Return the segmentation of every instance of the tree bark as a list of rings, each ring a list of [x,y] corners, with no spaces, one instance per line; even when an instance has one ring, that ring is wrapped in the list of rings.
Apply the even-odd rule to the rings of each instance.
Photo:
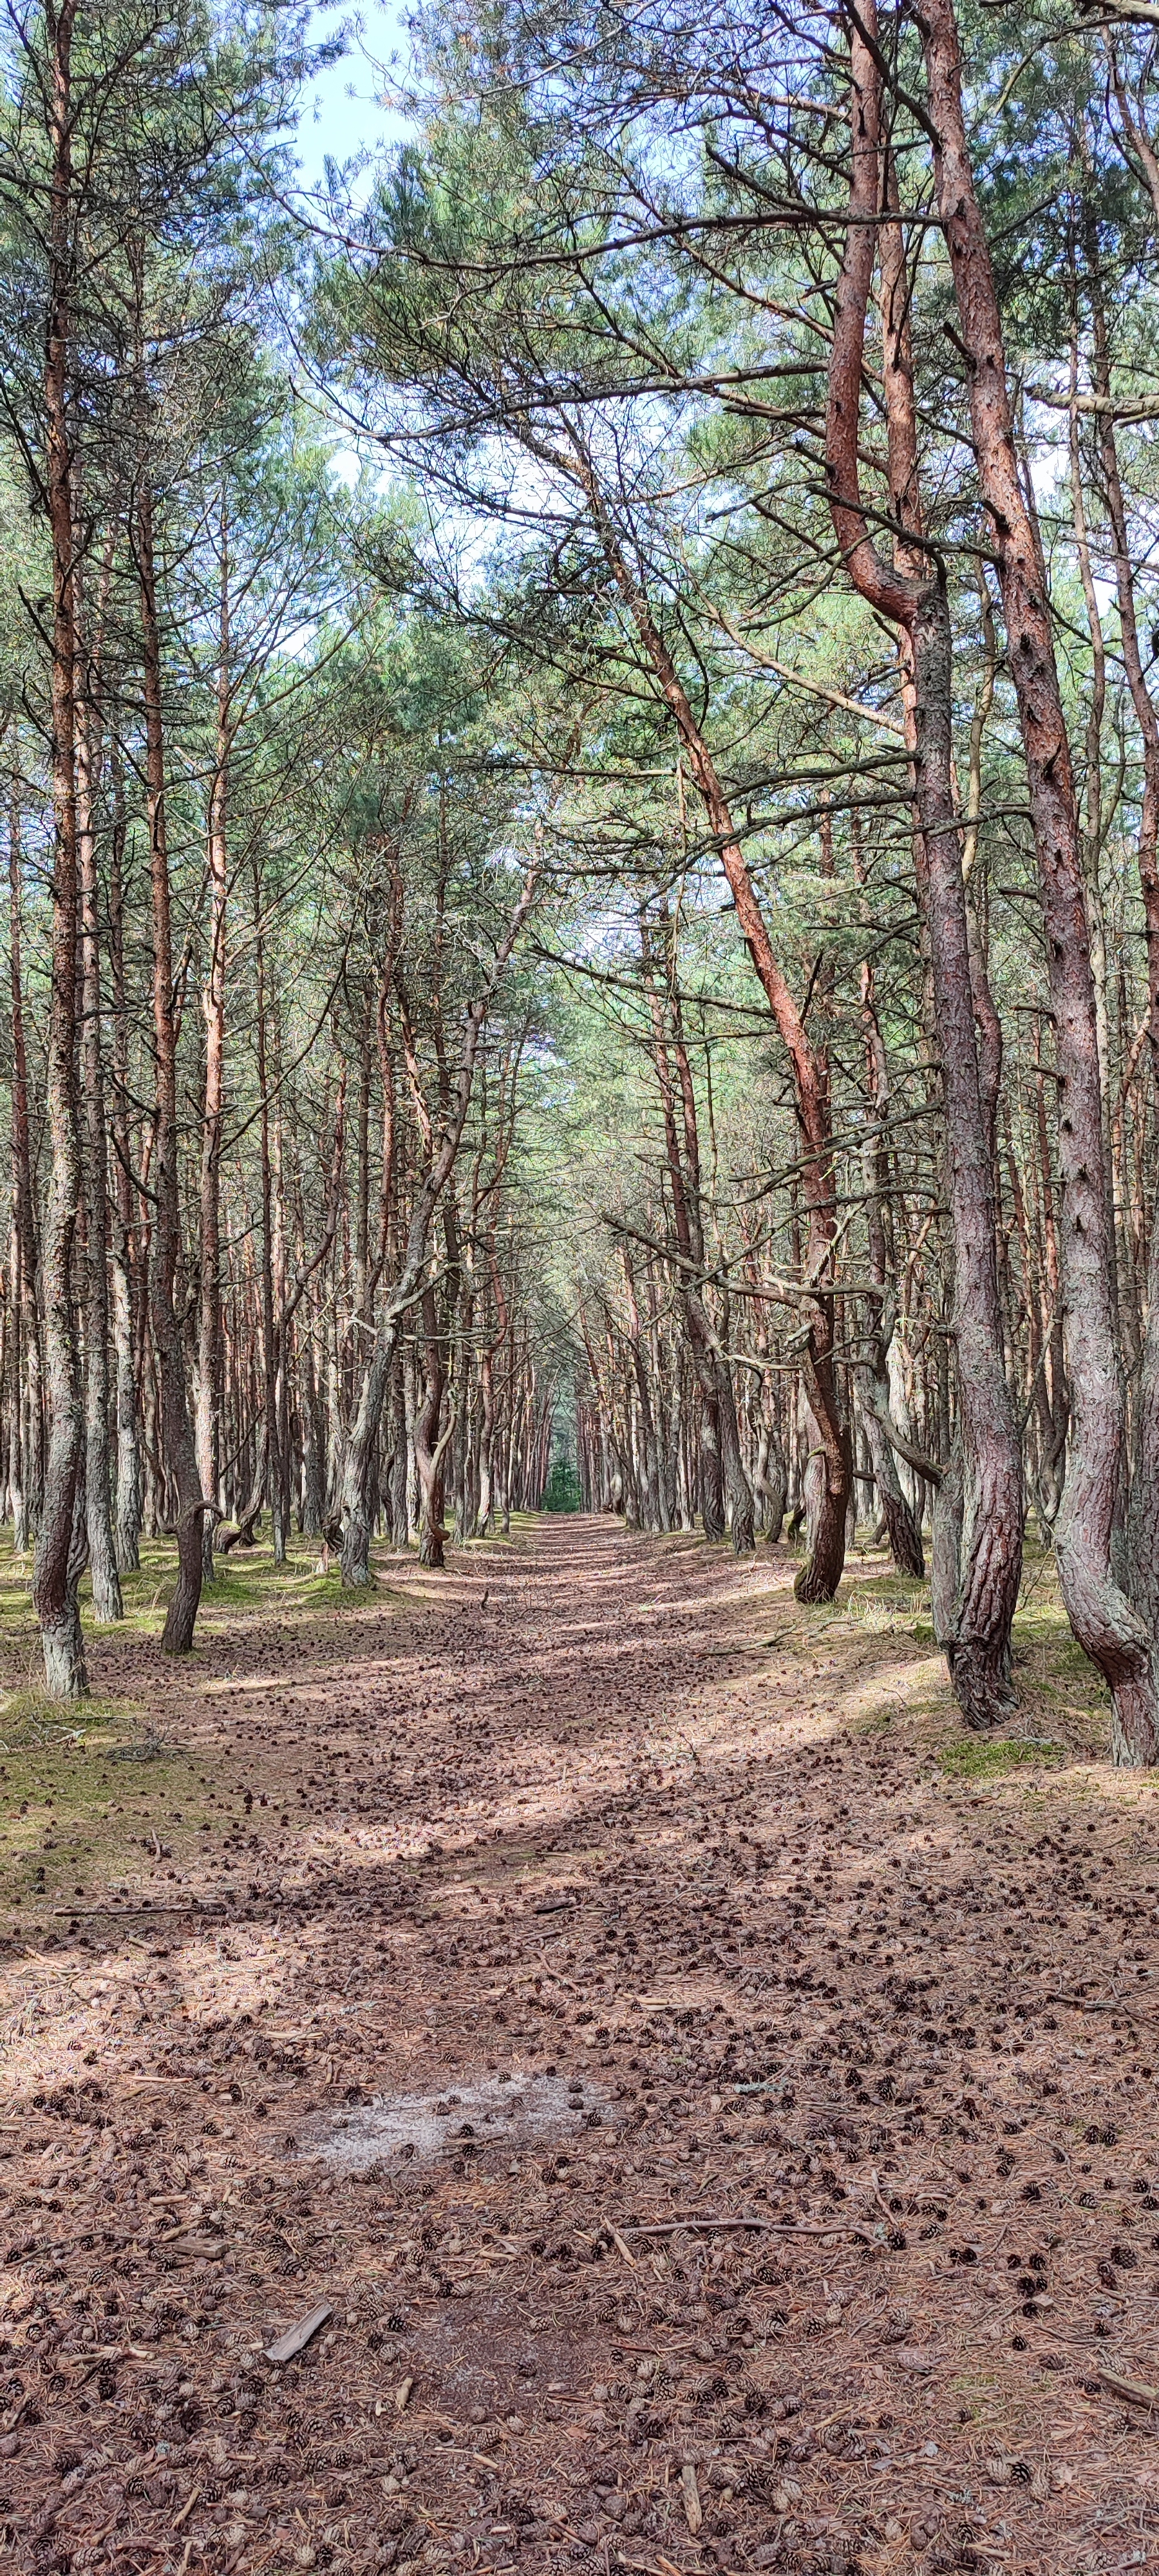
[[[1111,1693],[1113,1757],[1131,1765],[1151,1764],[1159,1754],[1159,1689],[1154,1636],[1115,1576],[1112,1559],[1124,1458],[1125,1400],[1111,1292],[1113,1246],[1104,1175],[1097,1019],[1083,878],[1080,827],[1049,612],[1035,533],[1018,470],[1000,314],[985,230],[973,179],[962,106],[960,49],[951,0],[916,0],[935,144],[935,178],[964,346],[969,356],[969,400],[979,483],[990,523],[1007,631],[1009,664],[1018,702],[1041,895],[1057,1062],[1061,1191],[1060,1254],[1072,1427],[1069,1462],[1054,1537],[1061,1592],[1076,1639],[1101,1671]]]
[[[176,1497],[177,1580],[162,1633],[162,1653],[174,1656],[191,1652],[202,1585],[202,1537],[204,1514],[213,1504],[202,1492],[188,1402],[184,1349],[176,1299],[182,1253],[178,1163],[176,1023],[167,831],[161,652],[157,602],[152,491],[146,470],[138,489],[135,535],[141,613],[147,819],[149,832],[153,958],[153,1029],[156,1065],[153,1177],[156,1200],[155,1239],[150,1274],[150,1315],[158,1370],[165,1461]]]
[[[19,1427],[21,1462],[20,1507],[15,1537],[16,1553],[22,1553],[40,1525],[43,1503],[43,1396],[40,1317],[37,1290],[37,1236],[32,1166],[22,964],[22,862],[17,785],[14,779],[10,812],[9,865],[9,912],[12,1063],[11,1118],[16,1293],[15,1314],[18,1330],[18,1378],[13,1415]]]
[[[220,1176],[224,1110],[226,960],[228,885],[227,803],[231,711],[228,528],[224,499],[221,512],[218,663],[215,741],[208,810],[207,859],[210,890],[209,954],[202,999],[206,1033],[206,1058],[200,1182],[200,1263],[195,1441],[200,1485],[205,1498],[220,1503],[219,1475],[222,1347],[221,1306]],[[203,1584],[215,1582],[212,1514],[203,1520]]]
[[[78,616],[80,657],[76,739],[78,859],[82,916],[83,1012],[82,1063],[86,1138],[85,1241],[87,1268],[85,1405],[86,1415],[85,1484],[86,1528],[94,1614],[100,1622],[115,1623],[124,1616],[111,1513],[108,1261],[108,1164],[104,1077],[95,816],[98,764],[95,732],[98,722],[97,643],[89,651]]]
[[[33,1598],[41,1632],[48,1692],[63,1701],[84,1695],[88,1685],[75,1585],[69,1573],[74,1505],[83,1458],[84,1432],[72,1271],[80,1198],[81,1168],[76,1081],[78,881],[75,739],[76,636],[72,467],[69,425],[70,338],[74,248],[71,55],[77,0],[48,0],[46,90],[51,175],[44,390],[45,488],[52,557],[51,751],[54,822],[52,905],[52,978],[47,1057],[47,1086],[51,1163],[43,1230],[41,1285],[48,1435],[43,1501],[34,1559]]]
[[[134,1285],[132,1187],[129,1163],[128,1013],[124,950],[124,860],[126,829],[123,774],[116,745],[112,751],[113,817],[110,852],[109,913],[112,1020],[113,1097],[111,1127],[114,1156],[112,1251],[113,1319],[116,1391],[116,1498],[114,1539],[119,1572],[138,1570],[143,1493]]]
[[[419,1563],[429,1569],[441,1570],[445,1565],[445,1491],[444,1462],[455,1418],[440,1432],[440,1419],[445,1388],[444,1337],[438,1313],[434,1288],[428,1284],[421,1299],[424,1330],[424,1397],[414,1425],[414,1451],[421,1498],[419,1541]]]
[[[984,1728],[1003,1714],[1010,1702],[1010,1636],[1021,1576],[1023,1500],[1020,1452],[1006,1379],[995,1245],[994,1166],[983,1096],[960,833],[953,796],[951,633],[944,575],[922,570],[912,387],[899,323],[886,316],[886,386],[891,492],[902,530],[903,562],[886,563],[870,537],[861,501],[858,438],[864,339],[880,204],[881,78],[874,51],[877,18],[870,0],[850,31],[852,164],[848,226],[837,297],[829,379],[826,446],[831,515],[846,567],[862,596],[906,637],[912,713],[916,870],[929,939],[934,1012],[945,1106],[953,1251],[952,1308],[958,1391],[954,1470],[943,1482],[935,1512],[933,1591],[935,1630],[946,1653],[955,1695],[969,1724]]]
[[[1137,844],[1137,866],[1144,913],[1144,946],[1147,980],[1147,1018],[1153,1097],[1159,1098],[1159,718],[1147,684],[1140,642],[1126,510],[1113,416],[1108,410],[1099,415],[1099,446],[1103,488],[1111,534],[1123,661],[1143,749],[1143,790]],[[1131,1477],[1127,1524],[1127,1581],[1131,1599],[1147,1623],[1153,1640],[1159,1638],[1159,1227],[1153,1226],[1148,1281],[1148,1309],[1136,1386],[1134,1471]],[[1111,369],[1097,237],[1092,216],[1087,219],[1085,250],[1094,335],[1094,388],[1099,395],[1110,399]]]
[[[872,1108],[872,1124],[863,1148],[868,1266],[872,1289],[866,1300],[866,1355],[853,1366],[879,1510],[893,1558],[900,1570],[919,1580],[925,1575],[921,1525],[902,1487],[894,1451],[885,1427],[890,1397],[886,1316],[893,1317],[886,1225],[888,1169],[885,1135],[891,1100],[888,1061],[877,1014],[873,964],[866,959],[861,968],[861,1010],[865,1043],[867,1087]],[[860,886],[865,880],[857,837],[854,841],[854,876]]]

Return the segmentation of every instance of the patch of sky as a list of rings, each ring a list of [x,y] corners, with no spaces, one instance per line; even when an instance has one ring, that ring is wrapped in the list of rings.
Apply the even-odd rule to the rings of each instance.
[[[409,69],[410,49],[405,18],[394,0],[374,0],[355,15],[326,0],[313,12],[311,39],[320,46],[341,38],[342,50],[336,59],[321,67],[303,91],[295,140],[302,188],[312,193],[328,193],[331,175],[346,174],[348,196],[355,205],[367,202],[379,154],[403,140],[410,128],[397,96]]]

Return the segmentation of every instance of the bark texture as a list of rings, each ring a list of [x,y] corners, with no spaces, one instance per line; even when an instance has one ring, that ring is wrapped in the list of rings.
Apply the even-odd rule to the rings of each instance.
[[[881,203],[881,77],[875,52],[876,21],[872,5],[853,23],[850,41],[852,163],[848,226],[836,304],[825,430],[831,515],[846,567],[865,600],[904,633],[908,723],[913,755],[916,873],[928,934],[937,1045],[945,1106],[953,1252],[953,1322],[957,1383],[955,1460],[935,1511],[933,1591],[936,1627],[962,1713],[973,1727],[994,1723],[1009,1705],[1010,1637],[1021,1575],[1023,1503],[1021,1458],[1006,1378],[995,1244],[994,1163],[983,1093],[960,830],[953,791],[951,631],[944,575],[926,564],[921,544],[915,419],[904,332],[894,309],[903,289],[895,226],[887,224],[886,373],[891,495],[901,530],[900,561],[886,562],[870,535],[861,498],[858,442],[864,341]]]
[[[54,821],[52,908],[52,977],[47,1056],[50,1173],[42,1236],[41,1293],[48,1436],[41,1514],[34,1559],[33,1599],[41,1631],[48,1692],[63,1701],[85,1694],[88,1684],[71,1558],[74,1508],[83,1461],[84,1421],[72,1273],[81,1188],[76,1059],[77,1023],[78,873],[75,737],[76,614],[72,469],[69,422],[69,346],[74,248],[71,69],[76,0],[63,0],[59,9],[47,9],[46,100],[51,158],[48,297],[44,389],[45,486],[52,555],[51,749]]]
[[[938,205],[944,226],[961,333],[969,361],[969,401],[978,475],[997,567],[1026,763],[1054,1023],[1059,1119],[1061,1284],[1071,1411],[1070,1453],[1054,1539],[1062,1595],[1075,1637],[1102,1673],[1112,1696],[1114,1758],[1133,1765],[1153,1763],[1159,1754],[1159,1683],[1153,1634],[1115,1575],[1112,1558],[1124,1468],[1125,1399],[1112,1296],[1113,1234],[1105,1184],[1098,1030],[1077,801],[1039,546],[1019,473],[1000,314],[987,238],[975,186],[962,109],[960,48],[952,0],[917,0],[915,12],[925,58]]]

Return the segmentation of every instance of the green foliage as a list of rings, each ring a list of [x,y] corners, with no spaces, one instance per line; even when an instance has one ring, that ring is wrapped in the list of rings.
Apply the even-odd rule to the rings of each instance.
[[[559,1456],[554,1462],[544,1491],[542,1507],[545,1512],[558,1513],[574,1513],[583,1507],[578,1477],[570,1460]]]

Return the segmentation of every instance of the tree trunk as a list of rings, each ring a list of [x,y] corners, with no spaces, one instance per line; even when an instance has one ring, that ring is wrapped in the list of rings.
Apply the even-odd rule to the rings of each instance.
[[[156,1200],[155,1239],[150,1274],[150,1314],[159,1380],[165,1464],[175,1490],[178,1572],[162,1635],[162,1653],[174,1656],[191,1652],[202,1585],[202,1536],[204,1515],[212,1502],[202,1494],[188,1402],[184,1351],[175,1295],[182,1253],[178,1163],[176,1024],[167,832],[160,636],[157,606],[152,492],[146,472],[139,487],[136,517],[137,565],[141,606],[147,819],[149,832],[153,958],[153,1029],[156,1066],[153,1177]]]
[[[1124,1458],[1125,1400],[1110,1287],[1114,1255],[1105,1185],[1097,1017],[1084,890],[1080,830],[1051,621],[1033,525],[1019,478],[1000,314],[963,120],[959,42],[951,0],[915,0],[926,66],[930,117],[936,135],[935,178],[968,367],[971,420],[979,483],[990,521],[1007,631],[1009,664],[1018,702],[1041,895],[1056,1050],[1062,1190],[1060,1250],[1072,1423],[1069,1464],[1054,1537],[1061,1592],[1076,1639],[1101,1671],[1111,1693],[1114,1758],[1133,1765],[1151,1764],[1159,1753],[1159,1690],[1154,1637],[1113,1574],[1112,1559]]]
[[[113,1334],[116,1390],[116,1480],[115,1547],[119,1572],[137,1571],[143,1507],[143,1485],[134,1293],[132,1187],[129,1164],[128,1075],[128,1021],[123,932],[126,825],[123,777],[118,750],[113,746],[113,824],[110,855],[109,914],[113,1018],[112,1052],[113,1098],[111,1125],[114,1153],[113,1227],[112,1232]]]
[[[82,1696],[88,1687],[77,1599],[70,1573],[73,1511],[85,1440],[71,1271],[81,1184],[76,1075],[78,890],[75,749],[76,636],[72,467],[69,433],[69,344],[74,246],[71,61],[76,0],[62,0],[48,23],[50,42],[46,97],[51,165],[44,395],[46,497],[51,540],[53,612],[51,690],[51,759],[55,834],[52,882],[52,980],[47,1053],[47,1092],[51,1161],[43,1231],[41,1294],[48,1421],[48,1451],[33,1576],[33,1599],[41,1631],[48,1692],[62,1701]]]
[[[259,1143],[261,1214],[261,1268],[260,1279],[264,1389],[264,1427],[263,1450],[265,1489],[276,1524],[278,1484],[278,1397],[280,1318],[276,1311],[273,1198],[265,962],[265,947],[261,924],[263,892],[259,866],[255,857],[254,872],[255,958],[257,992],[256,1025],[256,1066],[259,1095]],[[275,1559],[277,1555],[277,1530],[275,1525]]]
[[[205,1498],[219,1504],[221,1380],[221,1306],[220,1177],[224,1108],[226,954],[228,881],[227,780],[230,745],[230,656],[228,532],[224,502],[222,506],[216,735],[208,811],[207,856],[210,891],[209,955],[202,1000],[206,1031],[206,1058],[200,1182],[200,1262],[195,1440],[200,1485]],[[203,1583],[215,1582],[212,1514],[202,1521]]]
[[[953,1250],[953,1324],[958,1390],[955,1474],[947,1480],[934,1528],[934,1627],[947,1656],[954,1691],[969,1725],[986,1727],[1004,1712],[1010,1701],[1010,1636],[1021,1576],[1023,1502],[1020,1453],[1006,1381],[995,1246],[994,1166],[983,1096],[960,835],[953,796],[951,633],[944,576],[922,568],[912,387],[904,338],[885,314],[886,395],[893,505],[905,534],[902,563],[887,564],[869,536],[860,495],[858,435],[865,326],[881,197],[879,149],[881,78],[876,57],[873,0],[851,32],[852,161],[849,212],[830,363],[826,442],[831,515],[847,568],[862,596],[906,637],[916,814],[915,863],[928,938],[946,1123]]]
[[[734,1389],[727,1361],[718,1352],[715,1356],[723,1475],[729,1510],[730,1537],[736,1554],[751,1553],[755,1543],[755,1517],[754,1498],[742,1457]]]
[[[40,1322],[37,1289],[36,1224],[32,1170],[22,964],[22,873],[17,780],[13,779],[9,841],[11,1038],[12,1046],[11,1117],[16,1299],[20,1361],[15,1398],[21,1450],[21,1521],[16,1534],[17,1553],[22,1553],[39,1526],[43,1499],[43,1401]]]
[[[82,1063],[87,1154],[85,1212],[87,1274],[85,1403],[86,1407],[85,1492],[87,1543],[94,1613],[99,1622],[113,1623],[124,1617],[111,1515],[108,1265],[108,1172],[102,1037],[102,1009],[94,804],[97,784],[95,687],[87,684],[96,671],[96,647],[89,653],[82,635],[81,683],[78,692],[76,742],[78,859],[82,917],[83,995]]]
[[[433,1287],[427,1287],[422,1300],[425,1352],[423,1401],[415,1422],[414,1445],[421,1495],[419,1561],[424,1567],[441,1570],[445,1563],[444,1549],[447,1533],[444,1523],[444,1460],[454,1421],[440,1433],[440,1421],[445,1382],[443,1344]]]
[[[1133,572],[1114,421],[1109,409],[1099,417],[1099,441],[1103,488],[1112,539],[1123,660],[1143,749],[1143,788],[1137,846],[1137,865],[1144,915],[1148,1031],[1153,1098],[1159,1097],[1159,719],[1147,684],[1139,636]],[[1136,1388],[1135,1425],[1136,1464],[1130,1486],[1126,1549],[1129,1591],[1154,1640],[1159,1638],[1159,1225],[1152,1232],[1148,1285],[1148,1308]],[[1111,367],[1095,225],[1087,220],[1086,253],[1095,341],[1095,391],[1110,402]]]
[[[784,1522],[788,1487],[788,1473],[782,1443],[775,1423],[764,1412],[760,1422],[753,1482],[755,1493],[761,1506],[763,1534],[768,1544],[775,1545],[780,1541]]]

